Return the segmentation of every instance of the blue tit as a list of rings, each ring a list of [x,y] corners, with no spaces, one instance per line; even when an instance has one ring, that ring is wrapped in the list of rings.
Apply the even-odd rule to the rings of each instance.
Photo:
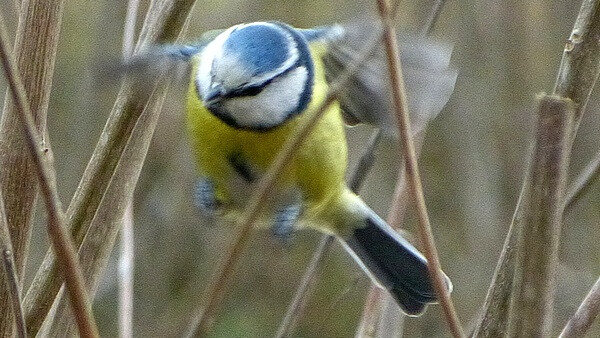
[[[154,54],[190,61],[191,73],[186,103],[187,129],[201,178],[196,192],[199,205],[207,211],[227,215],[239,215],[261,176],[269,167],[284,144],[324,99],[330,83],[357,56],[356,52],[365,41],[358,38],[363,30],[335,26],[310,29],[297,29],[281,22],[256,22],[237,25],[225,30],[213,32],[201,43],[184,46],[167,46]],[[344,123],[371,122],[395,129],[387,92],[388,78],[385,62],[375,55],[372,61],[356,74],[334,104],[330,106],[280,175],[263,212],[261,223],[272,226],[274,235],[285,237],[296,227],[308,227],[337,237],[343,245],[374,282],[389,292],[407,315],[420,315],[427,305],[437,300],[424,256],[411,244],[391,228],[355,194],[346,186],[347,148]],[[437,114],[443,107],[452,91],[456,74],[447,70],[450,51],[419,38],[412,43],[404,43],[402,59],[406,58],[410,107],[426,114]],[[446,277],[446,288],[453,289],[450,280]]]

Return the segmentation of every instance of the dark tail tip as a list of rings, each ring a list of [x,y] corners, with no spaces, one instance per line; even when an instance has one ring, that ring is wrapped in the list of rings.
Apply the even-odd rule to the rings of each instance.
[[[363,266],[367,269],[370,275],[392,295],[407,315],[416,316],[422,314],[427,304],[437,302],[437,297],[433,286],[433,282],[428,273],[427,262],[421,253],[377,216],[373,215],[366,220],[364,227],[356,228],[346,241]],[[446,276],[448,289],[453,289],[450,281]]]

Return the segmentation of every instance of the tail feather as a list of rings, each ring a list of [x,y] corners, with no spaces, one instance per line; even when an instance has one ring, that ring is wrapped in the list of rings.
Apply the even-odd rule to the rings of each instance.
[[[429,303],[437,302],[437,297],[427,267],[427,261],[421,253],[384,222],[384,221],[371,211],[364,223],[364,225],[353,230],[349,236],[344,239],[347,246],[358,261],[376,281],[392,295],[406,314],[414,316],[421,314]],[[450,280],[446,276],[447,286],[451,291],[452,286]]]

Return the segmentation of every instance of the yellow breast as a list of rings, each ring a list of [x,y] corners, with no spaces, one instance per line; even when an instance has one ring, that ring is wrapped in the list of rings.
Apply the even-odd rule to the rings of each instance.
[[[319,55],[324,49],[320,46],[310,46],[315,66],[315,80],[311,101],[307,110],[278,127],[266,132],[257,132],[232,128],[217,118],[204,107],[196,92],[193,76],[189,88],[187,102],[187,126],[200,174],[215,183],[217,198],[223,201],[229,201],[235,193],[231,187],[237,175],[229,160],[232,154],[239,154],[250,163],[252,167],[264,172],[268,168],[283,145],[316,107],[323,101],[328,88],[324,75],[323,66]],[[296,152],[291,162],[280,176],[276,186],[278,190],[297,188],[307,203],[319,203],[330,195],[339,191],[343,185],[347,160],[347,152],[344,125],[338,104],[333,104],[325,113],[312,132]],[[198,64],[196,59],[193,72]]]

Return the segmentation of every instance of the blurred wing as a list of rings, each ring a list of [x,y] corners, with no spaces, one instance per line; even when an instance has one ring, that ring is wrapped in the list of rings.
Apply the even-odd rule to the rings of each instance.
[[[409,104],[413,133],[418,132],[425,128],[426,124],[438,114],[447,102],[453,90],[458,71],[448,68],[451,55],[451,46],[428,38],[404,35],[399,37],[400,55]],[[389,133],[397,134],[396,121],[393,110],[386,56],[382,45],[376,49],[369,59],[351,79],[349,83],[340,94],[339,100],[347,124],[367,123],[380,127]],[[328,42],[328,51],[323,58],[325,64],[327,81],[331,82],[346,70],[347,66],[354,62],[372,37],[379,32],[380,28],[373,24],[369,27],[359,25],[344,27],[342,34]]]
[[[118,68],[112,71],[122,76],[127,75],[132,77],[138,82],[147,83],[149,79],[153,79],[160,75],[166,75],[176,79],[185,79],[187,82],[187,77],[190,67],[190,59],[197,54],[220,33],[225,30],[212,30],[203,34],[198,41],[188,44],[170,44],[150,46],[144,50],[137,53],[128,59],[120,62]]]

